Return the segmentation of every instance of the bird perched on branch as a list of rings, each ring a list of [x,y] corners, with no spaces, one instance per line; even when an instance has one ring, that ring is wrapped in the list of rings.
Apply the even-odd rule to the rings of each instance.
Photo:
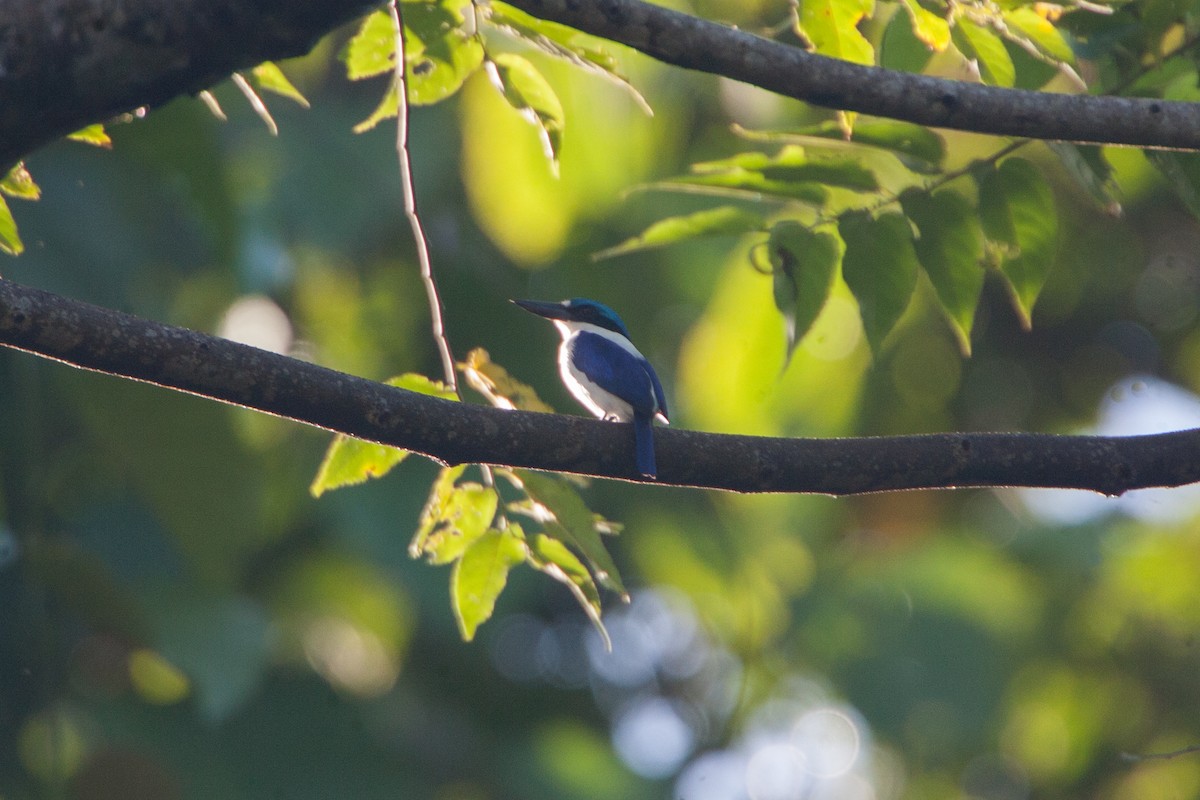
[[[657,474],[651,421],[656,418],[668,424],[667,408],[662,386],[652,366],[631,342],[628,330],[615,312],[601,303],[586,299],[576,298],[556,303],[524,300],[512,301],[522,308],[552,321],[563,337],[558,356],[561,378],[571,394],[598,417],[609,421],[632,422],[635,436],[637,471],[644,477],[654,478]]]

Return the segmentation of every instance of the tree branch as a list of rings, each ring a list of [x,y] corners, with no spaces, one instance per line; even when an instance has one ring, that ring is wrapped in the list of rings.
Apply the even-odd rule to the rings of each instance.
[[[179,95],[195,93],[224,79],[237,70],[306,53],[323,34],[379,5],[376,0],[71,0],[0,0],[0,175],[24,155],[53,140],[93,123],[144,106],[157,106]]]
[[[1125,97],[1047,93],[972,84],[859,65],[825,57],[732,28],[638,0],[504,0],[509,4],[532,15],[631,47],[668,64],[727,77],[821,107],[865,113],[937,127],[1008,136],[1096,144],[1120,144],[1156,148],[1200,150],[1200,104]]]
[[[0,344],[97,372],[132,379],[260,411],[321,428],[418,452],[446,463],[486,463],[635,481],[632,437],[626,426],[579,417],[514,411],[447,401],[409,392],[194,331],[156,323],[0,279]],[[1200,430],[1134,437],[1062,436],[1038,434],[954,434],[842,439],[787,439],[713,434],[659,427],[655,432],[661,484],[748,492],[797,492],[839,495],[901,489],[1007,486],[1077,488],[1115,495],[1134,488],[1177,486],[1200,481]]]

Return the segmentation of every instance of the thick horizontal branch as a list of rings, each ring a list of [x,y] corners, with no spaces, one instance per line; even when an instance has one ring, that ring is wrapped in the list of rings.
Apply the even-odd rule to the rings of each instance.
[[[419,452],[446,463],[484,463],[634,480],[632,431],[625,425],[569,416],[511,411],[447,401],[405,391],[195,331],[156,323],[0,279],[0,344],[80,367],[242,406],[321,428]],[[1135,488],[1176,486],[1200,481],[1200,430],[1136,437],[1061,436],[1037,434],[956,434],[840,439],[784,439],[714,434],[666,428],[655,429],[660,483],[745,492],[798,492],[840,495],[888,490],[996,486],[1082,488],[1113,495]]]
[[[0,174],[18,159],[46,143],[92,123],[144,106],[157,106],[179,95],[195,93],[226,78],[233,72],[267,61],[303,55],[328,31],[380,4],[376,0],[73,0],[0,0]]]
[[[1095,144],[1118,144],[1157,148],[1200,150],[1200,104],[1125,97],[1059,94],[1010,89],[960,82],[865,66],[828,58],[690,15],[635,0],[505,0],[509,4],[538,17],[557,22],[598,37],[624,44],[666,63],[731,78],[822,107],[859,112],[937,127],[1000,135]]]

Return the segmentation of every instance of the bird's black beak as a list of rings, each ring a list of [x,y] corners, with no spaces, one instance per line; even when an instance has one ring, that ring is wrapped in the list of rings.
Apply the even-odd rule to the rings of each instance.
[[[512,300],[513,303],[526,310],[534,314],[551,319],[566,319],[568,315],[567,309],[562,303],[558,303],[524,300]]]

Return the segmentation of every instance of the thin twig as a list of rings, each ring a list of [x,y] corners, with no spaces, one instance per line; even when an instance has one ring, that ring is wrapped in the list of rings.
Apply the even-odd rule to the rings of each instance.
[[[1160,760],[1169,760],[1181,756],[1200,752],[1200,744],[1196,744],[1177,750],[1168,752],[1144,754],[1138,754],[1126,752],[1122,752],[1120,756],[1123,761],[1131,763],[1137,763],[1145,761]]]
[[[406,39],[397,1],[393,0],[388,5],[396,36],[395,90],[397,95],[397,129],[396,142],[405,214],[413,233],[421,277],[425,288],[430,309],[432,333],[442,362],[444,382],[462,399],[456,376],[455,362],[443,322],[444,309],[433,272],[427,242],[417,210],[408,144],[408,132],[409,114],[405,68]]]

